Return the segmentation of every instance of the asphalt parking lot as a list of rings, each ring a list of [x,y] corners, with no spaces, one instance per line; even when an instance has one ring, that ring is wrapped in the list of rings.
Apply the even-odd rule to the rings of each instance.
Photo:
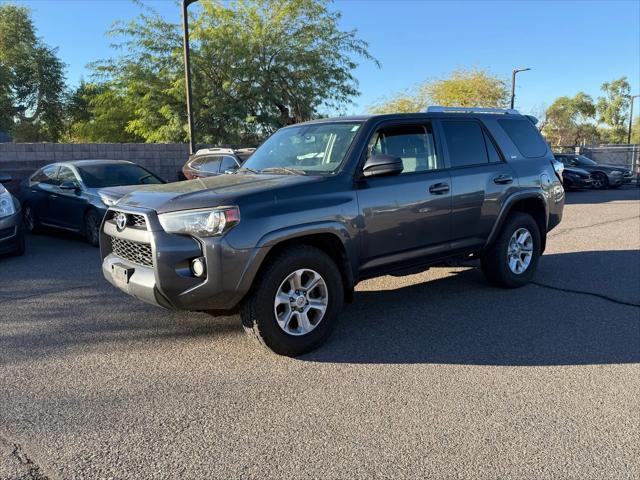
[[[552,232],[534,284],[511,292],[490,287],[477,269],[468,267],[434,268],[425,273],[401,278],[385,277],[362,283],[330,342],[322,349],[298,359],[282,358],[258,349],[244,335],[237,318],[167,312],[122,295],[103,280],[97,250],[76,239],[57,235],[30,237],[24,258],[0,258],[0,478],[204,478],[349,479],[353,478],[586,479],[640,479],[640,188],[628,187],[614,191],[569,193],[564,222]]]

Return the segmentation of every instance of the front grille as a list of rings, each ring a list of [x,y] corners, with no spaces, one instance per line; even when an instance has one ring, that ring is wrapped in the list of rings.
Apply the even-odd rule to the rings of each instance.
[[[147,224],[146,219],[144,215],[128,213],[124,212],[127,216],[127,227],[134,228],[146,230],[147,228]],[[108,214],[107,219],[113,221],[118,211],[110,210]]]
[[[112,252],[117,256],[121,258],[140,265],[152,268],[153,264],[152,250],[150,244],[140,243],[130,241],[115,237],[111,237]]]
[[[134,214],[130,214],[129,217],[131,218],[130,223],[133,227],[138,228],[146,229],[146,220],[144,216],[142,215]]]

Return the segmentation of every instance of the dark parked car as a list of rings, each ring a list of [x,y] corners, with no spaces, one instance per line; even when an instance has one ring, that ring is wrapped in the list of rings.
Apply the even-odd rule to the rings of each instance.
[[[280,129],[259,147],[236,173],[171,184],[143,187],[124,196],[106,215],[100,238],[103,276],[117,288],[144,301],[164,307],[196,311],[240,309],[241,321],[250,336],[279,354],[298,355],[318,347],[334,328],[344,299],[352,299],[355,285],[363,279],[388,274],[401,275],[419,272],[452,257],[478,258],[489,282],[510,289],[530,282],[545,246],[547,233],[561,221],[565,196],[562,184],[553,167],[554,156],[532,121],[512,110],[454,109],[439,107],[423,113],[368,116],[317,120]]]
[[[600,189],[613,188],[617,188],[626,183],[631,183],[633,176],[633,172],[622,166],[600,164],[583,155],[569,154],[555,154],[555,158],[567,167],[576,167],[585,170],[591,174],[593,182],[592,181],[593,188]]]
[[[590,173],[583,169],[574,167],[565,167],[562,172],[563,185],[566,190],[585,188],[593,188],[593,181]]]
[[[20,255],[24,254],[25,248],[25,242],[22,224],[22,214],[20,205],[16,198],[2,185],[8,183],[13,179],[8,175],[0,172],[0,254],[7,254]]]
[[[25,228],[34,233],[44,226],[58,228],[83,234],[91,245],[97,246],[99,239],[99,228],[108,207],[116,200],[100,193],[101,188],[126,185],[160,184],[165,182],[151,172],[131,162],[107,160],[82,160],[50,164],[40,169],[22,183],[18,195],[22,205]]]
[[[223,148],[208,148],[198,150],[187,162],[184,166],[182,172],[187,180],[218,175],[235,170],[240,167],[245,160],[256,150],[252,148],[235,149]]]

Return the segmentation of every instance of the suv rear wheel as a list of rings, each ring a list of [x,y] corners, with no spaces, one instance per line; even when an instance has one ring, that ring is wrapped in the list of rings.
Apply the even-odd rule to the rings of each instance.
[[[335,326],[339,312],[343,303],[343,286],[340,272],[332,259],[321,250],[310,246],[294,246],[277,254],[266,266],[255,283],[251,292],[241,307],[241,319],[246,332],[261,344],[278,354],[289,356],[296,356],[314,350],[326,340]]]
[[[517,288],[529,283],[535,273],[540,255],[541,245],[541,237],[539,228],[533,217],[528,214],[520,212],[516,212],[511,214],[503,226],[498,237],[481,258],[481,268],[487,279],[495,285],[506,288]]]

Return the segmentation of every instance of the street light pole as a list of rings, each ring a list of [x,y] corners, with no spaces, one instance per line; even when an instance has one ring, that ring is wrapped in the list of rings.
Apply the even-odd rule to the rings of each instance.
[[[188,6],[198,0],[182,0],[183,34],[184,63],[185,73],[186,100],[188,120],[189,140],[189,150],[190,154],[194,154],[196,150],[196,143],[194,129],[194,123],[192,105],[192,94],[191,83],[190,60],[189,34],[188,19]]]
[[[527,71],[532,69],[530,68],[522,68],[520,69],[514,69],[512,72],[511,99],[510,108],[514,110],[515,98],[515,89],[516,75],[517,73]]]
[[[630,114],[628,130],[628,144],[631,144],[632,127],[633,121],[633,107],[634,101],[635,99],[640,97],[640,95],[634,95],[630,97],[631,101],[630,110]]]

